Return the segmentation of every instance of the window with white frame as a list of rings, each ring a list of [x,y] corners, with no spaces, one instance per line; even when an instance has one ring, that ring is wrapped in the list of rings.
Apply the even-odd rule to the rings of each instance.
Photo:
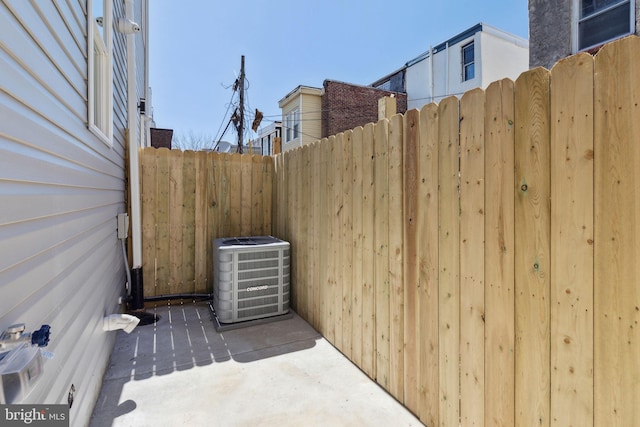
[[[635,31],[635,0],[576,0],[576,13],[573,13],[577,20],[574,31],[574,51],[584,50],[632,33]]]
[[[108,145],[112,145],[113,128],[112,123],[113,106],[112,95],[112,0],[89,0],[88,21],[88,128]]]
[[[473,79],[475,76],[475,62],[474,41],[462,47],[461,55],[462,59],[462,81],[467,81]]]
[[[298,138],[299,134],[299,113],[297,109],[290,112],[286,115],[284,120],[285,130],[285,143],[290,142]]]

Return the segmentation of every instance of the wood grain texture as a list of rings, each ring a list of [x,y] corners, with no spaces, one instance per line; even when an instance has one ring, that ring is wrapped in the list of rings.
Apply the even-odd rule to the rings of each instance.
[[[418,208],[419,195],[418,190],[418,164],[420,156],[420,111],[415,109],[409,111],[405,114],[403,128],[403,174],[404,252],[403,258],[404,262],[404,302],[404,405],[417,415],[419,411],[418,407],[419,397],[418,379],[420,376],[420,366],[418,360],[418,349],[420,341],[418,326],[419,257],[418,248],[418,219],[420,215]]]
[[[182,224],[182,288],[186,289],[189,293],[195,293],[195,259],[196,255],[195,246],[195,232],[196,222],[195,218],[196,204],[196,160],[194,151],[183,151],[182,177],[183,181]]]
[[[439,120],[438,139],[439,173],[438,177],[439,189],[438,222],[440,227],[438,239],[439,285],[439,360],[440,426],[458,425],[460,421],[459,401],[460,387],[460,262],[459,195],[459,106],[457,98],[451,97],[443,100],[439,105],[438,116]]]
[[[386,118],[376,124],[374,136],[374,161],[373,170],[375,186],[374,219],[374,237],[375,257],[374,268],[375,272],[374,281],[375,303],[376,357],[376,381],[389,392],[390,382],[390,315],[389,300],[390,296],[389,281],[389,199],[388,158],[389,122]]]
[[[364,284],[363,273],[365,268],[363,264],[363,184],[363,127],[358,127],[353,130],[352,137],[352,182],[351,186],[352,214],[352,261],[351,316],[352,320],[351,343],[351,360],[358,366],[362,367],[363,327],[363,296]]]
[[[388,210],[389,224],[388,236],[389,248],[389,305],[390,327],[389,337],[390,341],[390,390],[392,395],[402,403],[404,399],[404,252],[404,248],[403,163],[403,117],[397,114],[391,117],[389,125],[388,174],[388,200],[389,206]]]
[[[551,426],[593,426],[593,418],[593,223],[593,164],[593,57],[588,54],[580,54],[563,60],[553,67],[551,77],[551,220],[551,338]]]
[[[421,109],[420,116],[418,159],[418,194],[417,207],[418,217],[417,221],[419,276],[417,299],[419,370],[418,385],[419,389],[418,412],[420,419],[425,425],[434,426],[440,425],[439,418],[440,399],[439,384],[439,253],[438,245],[439,241],[439,200],[438,196],[439,176],[439,126],[438,105],[430,104]]]
[[[142,150],[140,158],[141,168],[141,215],[142,235],[143,239],[142,246],[142,268],[144,281],[143,282],[143,291],[145,295],[155,295],[156,253],[156,230],[158,217],[157,196],[157,181],[156,177],[157,173],[156,150]]]
[[[627,426],[637,424],[640,417],[640,299],[640,183],[640,107],[640,80],[637,75],[640,64],[640,38],[630,37],[604,47],[595,58],[595,100],[594,123],[595,191],[594,306],[595,346],[594,363],[595,376],[594,411],[596,426]]]
[[[362,266],[363,283],[362,290],[362,317],[363,321],[362,330],[362,369],[370,378],[375,378],[376,362],[376,323],[375,300],[375,237],[374,232],[375,187],[374,164],[375,155],[374,138],[374,124],[368,124],[363,127],[362,184]]]
[[[485,425],[491,425],[507,427],[515,424],[515,322],[514,265],[515,260],[514,209],[515,198],[514,189],[514,83],[509,80],[503,80],[491,84],[486,90],[485,109],[485,248],[485,379],[485,401]]]
[[[353,203],[352,195],[353,175],[352,130],[344,131],[343,137],[342,156],[342,186],[341,193],[342,197],[341,210],[341,216],[342,272],[341,276],[342,292],[341,298],[342,306],[342,316],[341,320],[342,330],[342,344],[343,354],[351,359],[352,357],[352,334],[353,324],[352,313],[353,305],[352,294],[354,285],[353,280]]]
[[[549,71],[538,68],[521,75],[516,82],[515,140],[516,202],[515,206],[516,256],[515,268],[516,280],[516,398],[516,426],[549,425],[550,399],[550,257],[550,208],[549,204],[550,194],[549,153],[550,149],[549,114]]]
[[[485,308],[484,250],[485,234],[485,176],[484,123],[485,95],[483,90],[476,89],[464,94],[460,102],[460,316],[461,418],[461,426],[476,426],[484,424],[484,395],[485,385],[484,342],[485,330],[484,326]]]
[[[344,264],[342,239],[343,235],[342,231],[343,227],[343,197],[342,190],[343,174],[344,136],[343,133],[336,135],[332,153],[332,165],[334,173],[334,182],[332,195],[333,199],[332,224],[334,239],[332,243],[332,267],[333,272],[332,293],[333,326],[334,334],[334,345],[341,351],[343,347],[343,332],[342,328],[343,310],[343,296],[342,292],[343,282],[343,262]]]
[[[210,276],[208,264],[211,257],[206,254],[211,254],[209,232],[210,227],[208,215],[207,200],[208,193],[207,188],[207,176],[210,172],[207,167],[207,153],[200,151],[195,153],[195,195],[194,220],[194,292],[199,293],[213,293],[212,283],[207,280]]]
[[[170,238],[170,203],[169,196],[170,192],[169,149],[157,149],[156,154],[157,173],[156,176],[157,187],[156,196],[156,210],[157,214],[156,221],[156,230],[155,243],[156,247],[155,272],[155,281],[152,286],[152,292],[148,295],[160,295],[169,293],[169,278],[170,258],[169,254]]]

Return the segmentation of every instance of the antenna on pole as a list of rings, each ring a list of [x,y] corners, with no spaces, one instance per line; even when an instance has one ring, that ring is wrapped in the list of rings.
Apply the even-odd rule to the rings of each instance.
[[[244,122],[244,97],[245,83],[244,85],[245,75],[244,67],[245,61],[245,57],[243,54],[241,57],[241,62],[240,75],[238,80],[239,96],[239,122],[237,130],[238,130],[238,147],[237,152],[241,154],[243,153],[243,144]]]

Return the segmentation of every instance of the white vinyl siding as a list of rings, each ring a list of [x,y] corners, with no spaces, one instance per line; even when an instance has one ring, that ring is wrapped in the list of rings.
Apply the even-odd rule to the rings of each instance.
[[[302,103],[303,107],[301,115],[300,136],[302,140],[302,145],[310,144],[320,139],[322,131],[322,116],[321,114],[322,106],[321,102],[322,98],[321,94],[309,93],[302,93]]]
[[[116,215],[125,211],[125,158],[124,123],[121,119],[114,124],[113,146],[107,146],[88,126],[88,13],[85,0],[72,0],[56,2],[42,1],[5,0],[0,2],[0,115],[0,302],[0,330],[14,323],[25,323],[29,332],[45,324],[51,324],[51,341],[46,350],[53,352],[56,357],[45,361],[42,377],[23,403],[65,403],[72,383],[76,389],[75,398],[70,414],[72,426],[87,426],[114,341],[115,333],[102,332],[102,319],[105,314],[118,312],[117,298],[124,290],[125,274],[120,245],[116,235]],[[114,118],[126,118],[126,82],[125,65],[121,64],[125,38],[117,34],[113,38]],[[113,17],[123,16],[123,2],[113,2]]]

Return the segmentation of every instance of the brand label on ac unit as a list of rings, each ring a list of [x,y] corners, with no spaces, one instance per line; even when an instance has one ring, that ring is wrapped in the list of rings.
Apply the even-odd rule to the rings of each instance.
[[[270,287],[267,285],[262,285],[258,286],[248,287],[245,289],[247,292],[257,291],[266,290]]]

